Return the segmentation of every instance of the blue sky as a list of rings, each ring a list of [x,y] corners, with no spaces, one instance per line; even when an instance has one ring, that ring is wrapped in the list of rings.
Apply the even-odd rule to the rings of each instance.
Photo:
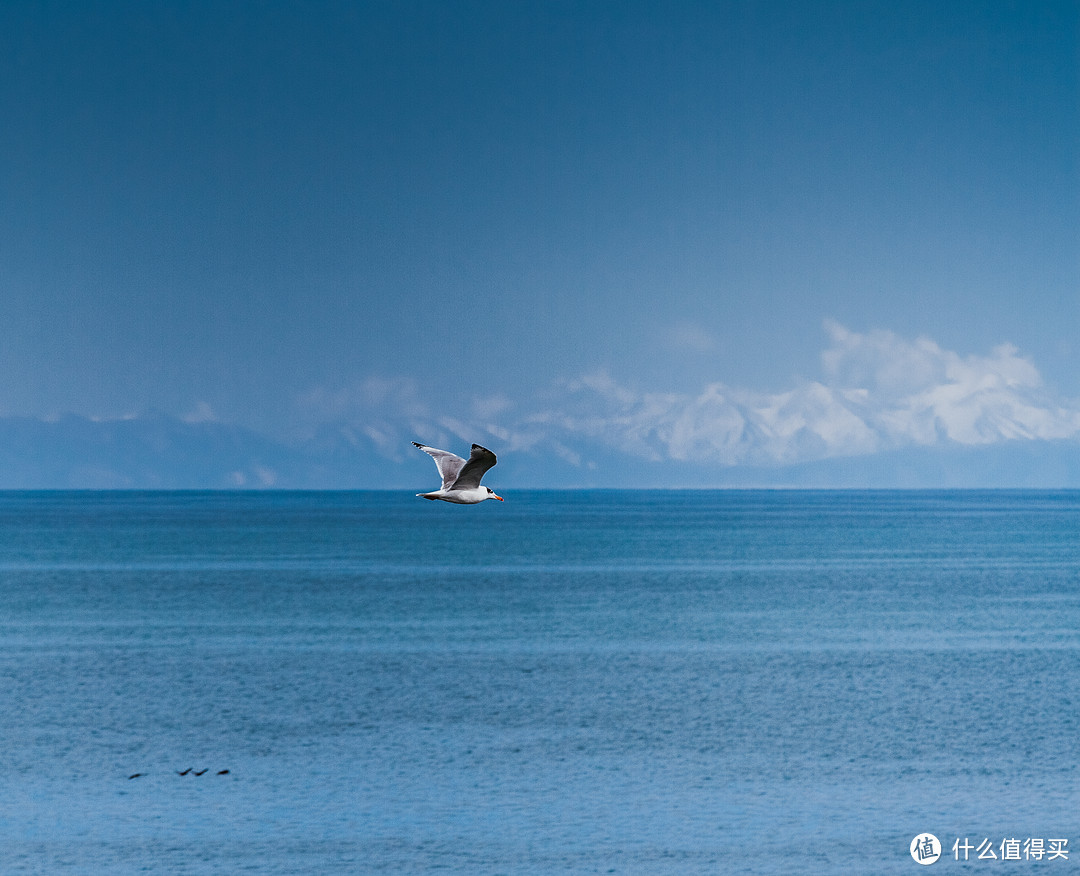
[[[0,416],[123,418],[161,412],[181,419],[237,424],[291,442],[324,428],[351,428],[391,455],[408,453],[408,440],[487,443],[506,452],[551,451],[584,465],[581,443],[598,442],[635,457],[729,467],[871,454],[895,448],[1075,440],[1080,433],[1080,6],[1074,3],[348,3],[10,2],[0,12]]]

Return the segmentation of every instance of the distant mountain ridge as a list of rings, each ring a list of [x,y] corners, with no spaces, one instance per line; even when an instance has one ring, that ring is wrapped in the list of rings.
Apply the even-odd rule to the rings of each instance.
[[[287,448],[246,429],[214,422],[188,423],[160,413],[136,418],[98,421],[71,415],[52,420],[17,417],[0,418],[0,488],[81,489],[230,488],[273,485],[278,470],[294,470],[300,459]]]
[[[49,420],[21,417],[0,417],[0,489],[428,489],[438,476],[426,456],[411,453],[410,439],[426,441],[463,453],[470,442],[434,424],[397,422],[366,431],[331,425],[294,442],[274,439],[243,427],[215,421],[189,422],[160,413],[126,419],[97,420],[71,415]],[[724,466],[713,463],[647,459],[579,434],[556,434],[547,442],[520,449],[487,433],[471,439],[489,445],[501,458],[487,479],[501,488],[712,488],[729,487],[870,488],[999,487],[1080,488],[1080,443],[1019,440],[977,447],[948,444],[774,466]],[[551,446],[555,441],[563,451],[556,454]]]

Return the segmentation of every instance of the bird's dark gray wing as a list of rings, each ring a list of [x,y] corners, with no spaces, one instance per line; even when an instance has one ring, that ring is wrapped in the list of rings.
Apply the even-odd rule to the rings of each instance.
[[[442,480],[442,485],[441,489],[445,490],[451,487],[459,477],[460,472],[466,464],[465,460],[455,454],[417,443],[412,442],[415,446],[431,456],[436,464]]]
[[[497,458],[495,454],[479,445],[473,443],[469,460],[465,463],[450,489],[470,489],[478,487],[484,474],[497,463]]]

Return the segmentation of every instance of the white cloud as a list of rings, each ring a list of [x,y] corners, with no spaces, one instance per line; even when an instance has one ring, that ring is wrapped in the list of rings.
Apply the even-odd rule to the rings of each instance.
[[[418,382],[410,378],[373,376],[333,389],[315,387],[299,398],[300,409],[306,417],[318,421],[325,421],[355,417],[358,413],[366,415],[391,410],[400,415],[416,416],[427,414],[427,408],[420,398]]]
[[[1005,440],[1070,438],[1080,433],[1080,410],[1076,403],[1052,399],[1043,389],[1041,376],[1033,363],[1009,343],[994,348],[989,356],[963,355],[944,350],[925,337],[910,343],[890,332],[881,331],[860,335],[835,324],[827,324],[834,345],[822,355],[825,368],[833,381],[866,391],[862,415],[888,445],[933,444],[943,439],[963,445],[990,444]]]
[[[402,449],[410,439],[402,436],[411,427],[419,434],[432,418],[431,411],[421,397],[419,383],[412,378],[373,376],[332,388],[322,386],[312,388],[297,399],[297,426],[290,438],[301,441],[311,440],[328,430],[354,446],[359,446],[361,434],[374,443],[385,456],[399,460],[403,457]]]
[[[561,429],[646,458],[712,462],[724,465],[771,465],[866,454],[899,447],[936,444],[983,445],[1005,441],[1066,439],[1080,437],[1080,404],[1058,400],[1045,393],[1037,368],[1012,345],[1002,344],[986,355],[963,355],[943,349],[929,338],[907,340],[889,331],[853,332],[833,321],[825,324],[831,343],[822,355],[824,381],[805,380],[786,392],[769,394],[712,383],[697,395],[636,393],[605,374],[592,374],[569,385],[567,403],[560,414],[534,418],[534,422],[557,424]]]
[[[696,323],[688,322],[680,322],[668,327],[664,333],[669,346],[679,352],[690,352],[702,354],[706,354],[714,352],[720,348],[720,340],[714,335]]]
[[[371,378],[338,390],[314,390],[301,401],[309,422],[332,424],[351,435],[366,435],[383,453],[396,459],[413,438],[448,447],[492,438],[507,451],[543,450],[578,466],[589,466],[587,445],[601,445],[643,459],[681,461],[721,465],[781,465],[909,447],[945,444],[976,446],[1012,441],[1080,438],[1080,403],[1048,394],[1035,365],[1012,345],[1002,344],[985,355],[955,353],[924,337],[909,340],[889,331],[854,332],[837,323],[825,323],[829,346],[822,352],[822,378],[801,380],[784,392],[768,393],[711,382],[696,394],[640,391],[620,382],[604,371],[594,371],[554,386],[541,398],[512,400],[498,394],[463,399],[460,411],[439,409],[437,401],[422,398],[419,385],[407,378]]]
[[[497,436],[517,449],[522,444],[516,432],[505,428],[504,421],[512,419],[513,403],[506,397],[494,394],[462,399],[463,410],[451,410],[426,397],[420,383],[412,378],[378,376],[350,382],[338,387],[314,387],[297,399],[298,426],[290,438],[301,443],[308,441],[342,440],[356,447],[360,447],[364,438],[371,442],[384,457],[399,461],[407,457],[411,451],[410,442],[415,440],[451,449]]]
[[[217,418],[212,408],[208,402],[204,401],[199,401],[193,409],[181,417],[182,421],[189,424],[195,424],[209,422],[215,422]]]

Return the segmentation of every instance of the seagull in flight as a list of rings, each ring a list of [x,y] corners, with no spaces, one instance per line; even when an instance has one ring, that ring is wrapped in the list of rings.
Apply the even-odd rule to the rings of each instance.
[[[476,504],[488,499],[504,500],[489,488],[481,486],[480,482],[484,474],[497,463],[496,455],[480,445],[472,444],[470,458],[466,460],[452,453],[415,442],[411,442],[418,448],[432,457],[442,478],[442,486],[439,490],[416,495],[431,500],[440,500],[456,504]]]

